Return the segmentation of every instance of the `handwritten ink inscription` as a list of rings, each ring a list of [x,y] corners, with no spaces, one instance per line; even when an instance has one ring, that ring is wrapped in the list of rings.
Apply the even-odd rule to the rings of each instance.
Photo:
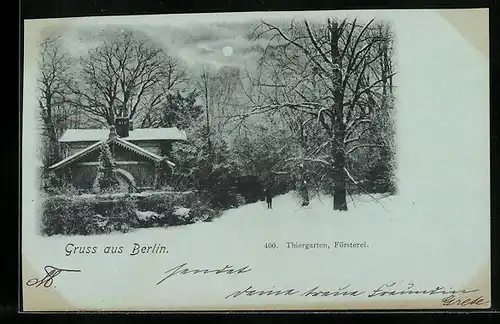
[[[352,296],[354,297],[362,295],[366,292],[362,291],[354,290],[349,290],[350,285],[348,285],[333,291],[321,290],[319,286],[312,288],[302,292],[296,288],[292,288],[279,290],[274,289],[262,290],[255,289],[252,285],[243,290],[236,291],[226,296],[225,299],[231,298],[236,298],[240,296],[278,296],[283,295],[288,296],[300,294],[301,297],[316,296],[326,297],[330,296],[334,297],[339,296]]]
[[[43,278],[33,278],[29,279],[26,283],[27,286],[31,286],[38,287],[48,288],[52,286],[54,281],[54,278],[63,272],[81,272],[81,270],[77,269],[69,269],[59,268],[52,266],[48,265],[44,267],[44,270],[46,274]]]
[[[458,298],[458,297],[454,295],[445,296],[442,300],[443,305],[446,306],[464,307],[471,306],[480,306],[488,304],[488,301],[485,300],[483,296],[474,297],[470,298]]]
[[[199,274],[204,274],[202,275],[211,274],[237,274],[235,275],[242,274],[248,272],[252,270],[249,266],[245,266],[236,270],[232,265],[227,265],[221,268],[217,269],[190,269],[186,267],[188,263],[184,263],[180,265],[170,269],[165,272],[166,276],[156,284],[159,285],[167,279],[172,277],[176,275]]]
[[[390,296],[427,295],[427,296],[438,295],[443,296],[441,300],[443,306],[450,307],[477,307],[486,305],[490,302],[483,297],[472,294],[480,291],[477,289],[445,289],[445,287],[440,286],[430,289],[416,289],[413,283],[403,286],[397,284],[393,282],[381,285],[374,289],[364,290],[352,288],[350,284],[336,289],[324,289],[319,286],[312,288],[302,289],[290,287],[282,289],[277,289],[273,286],[269,289],[259,289],[251,285],[246,288],[234,291],[226,295],[223,299],[233,298],[267,296],[300,296],[305,298],[318,297],[356,297],[365,296],[370,299]],[[164,272],[165,276],[155,285],[160,285],[166,280],[175,276],[182,275],[239,275],[247,273],[253,270],[248,266],[238,268],[228,265],[218,268],[209,269],[191,268],[187,267],[187,263],[183,263]],[[53,286],[54,282],[54,278],[64,272],[82,272],[78,269],[70,269],[60,268],[48,265],[44,267],[45,275],[43,278],[31,278],[25,284],[30,287],[37,287],[48,288]]]
[[[337,289],[323,289],[318,286],[310,289],[300,290],[302,289],[288,287],[283,289],[275,289],[274,285],[271,289],[258,289],[251,285],[244,289],[235,291],[225,296],[225,300],[229,298],[268,296],[292,296],[294,295],[304,297],[354,297],[365,296],[371,299],[392,296],[425,295],[429,296],[436,295],[445,295],[442,299],[443,306],[452,306],[461,307],[486,305],[488,303],[483,296],[463,297],[463,295],[471,296],[472,293],[478,292],[478,289],[463,289],[459,290],[453,289],[446,289],[440,286],[430,289],[414,289],[415,284],[411,283],[405,287],[397,288],[395,283],[383,284],[377,288],[366,291],[351,288],[350,284]]]

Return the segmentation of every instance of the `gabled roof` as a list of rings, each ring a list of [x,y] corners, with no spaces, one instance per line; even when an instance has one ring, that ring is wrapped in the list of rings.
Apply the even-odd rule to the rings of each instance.
[[[125,140],[124,138],[117,138],[101,140],[79,151],[72,155],[49,167],[50,170],[55,170],[59,169],[64,166],[70,164],[91,153],[100,148],[102,144],[107,143],[114,143],[118,145],[156,162],[164,161],[172,166],[176,166],[173,162],[166,160],[166,158],[153,153]]]
[[[143,156],[147,157],[155,161],[160,161],[164,160],[164,157],[160,156],[140,147],[122,138],[117,137],[114,140],[116,143]],[[173,162],[166,160],[167,163],[173,166],[176,166]]]
[[[78,159],[83,157],[92,152],[98,148],[104,143],[108,141],[109,140],[104,140],[95,143],[81,150],[56,163],[49,167],[50,170],[55,170],[60,168]]]
[[[176,127],[171,127],[169,128],[140,128],[129,131],[129,136],[122,138],[129,141],[161,140],[185,140],[187,139],[185,131],[180,130]],[[101,141],[107,139],[109,135],[109,129],[67,129],[58,141],[63,142],[86,142]]]

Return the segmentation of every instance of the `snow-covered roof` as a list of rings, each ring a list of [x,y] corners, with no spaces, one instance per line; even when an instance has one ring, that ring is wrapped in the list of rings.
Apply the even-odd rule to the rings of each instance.
[[[134,144],[128,141],[123,138],[118,138],[118,137],[115,139],[116,143],[120,144],[126,148],[127,148],[134,151],[139,154],[154,159],[152,160],[160,161],[164,159],[163,157],[153,153]],[[176,165],[172,162],[167,160],[167,163],[173,166],[175,166]]]
[[[77,152],[55,164],[49,167],[49,169],[54,170],[58,169],[75,161],[94,151],[100,147],[105,142],[109,143],[113,142],[134,152],[138,154],[149,158],[155,161],[164,161],[172,166],[176,165],[172,162],[167,160],[163,157],[153,153],[138,146],[128,141],[123,138],[115,138],[111,139],[105,139],[92,144],[85,148]]]
[[[187,139],[185,131],[180,130],[176,127],[172,127],[170,128],[140,128],[131,130],[128,137],[123,137],[123,139],[130,141],[161,140],[185,140]],[[99,141],[107,139],[109,135],[109,129],[67,129],[58,141],[63,142],[88,142]]]
[[[59,168],[73,161],[86,155],[91,152],[92,152],[99,147],[105,142],[108,140],[102,140],[91,145],[73,154],[53,165],[49,167],[49,169],[54,170]]]

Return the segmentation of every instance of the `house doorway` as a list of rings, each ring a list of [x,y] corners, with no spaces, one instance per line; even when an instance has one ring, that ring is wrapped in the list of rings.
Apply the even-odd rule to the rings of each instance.
[[[136,182],[134,178],[131,173],[123,169],[116,169],[117,178],[119,183],[120,191],[121,192],[131,192],[135,191],[137,187]]]
[[[116,177],[118,181],[119,187],[119,192],[132,192],[136,191],[137,187],[136,181],[135,180],[131,173],[123,169],[116,169]],[[96,194],[99,190],[98,187],[98,177],[96,177],[93,184],[93,189]]]
[[[119,192],[130,192],[131,190],[131,186],[129,182],[124,177],[119,174],[118,174],[117,178],[119,186]]]

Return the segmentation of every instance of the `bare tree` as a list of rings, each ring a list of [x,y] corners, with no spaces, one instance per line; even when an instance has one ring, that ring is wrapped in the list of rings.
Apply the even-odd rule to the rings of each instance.
[[[347,210],[346,191],[346,180],[350,179],[355,182],[347,167],[346,161],[348,156],[358,150],[366,148],[386,148],[384,143],[372,142],[363,135],[374,121],[375,112],[386,108],[388,94],[386,90],[392,86],[392,78],[394,74],[388,53],[392,40],[389,30],[375,24],[373,20],[364,25],[358,24],[356,20],[350,22],[346,20],[340,22],[330,19],[324,24],[310,24],[307,20],[300,23],[292,21],[289,27],[276,26],[263,21],[252,35],[253,40],[267,38],[269,44],[262,49],[261,70],[276,71],[266,78],[261,77],[252,83],[260,89],[258,102],[254,101],[250,113],[270,112],[287,109],[293,111],[296,116],[308,116],[307,121],[319,123],[326,136],[326,141],[315,148],[315,154],[327,151],[328,160],[314,158],[317,162],[330,165],[333,183],[334,210]],[[280,78],[274,77],[281,74]]]
[[[176,61],[165,53],[163,49],[146,39],[138,37],[131,32],[125,31],[113,37],[110,37],[97,47],[89,50],[88,55],[81,59],[82,73],[81,86],[74,91],[78,94],[78,106],[90,114],[99,118],[108,124],[113,124],[116,116],[128,116],[132,119],[142,113],[142,119],[162,102],[170,89],[186,81],[187,75],[186,70]]]
[[[213,156],[213,136],[219,136],[224,134],[224,128],[228,122],[228,112],[232,110],[236,104],[236,100],[235,96],[237,87],[239,83],[239,70],[233,69],[226,67],[219,70],[212,70],[204,66],[196,83],[197,91],[199,92],[205,108],[205,116],[206,138],[209,157]]]
[[[38,62],[39,73],[37,78],[38,104],[43,129],[43,133],[47,138],[45,150],[49,153],[45,156],[45,163],[51,164],[57,162],[60,158],[60,153],[58,143],[58,138],[65,129],[71,126],[72,119],[74,115],[70,105],[72,70],[74,63],[70,56],[64,51],[62,46],[58,37],[49,36],[42,41],[40,45],[40,54]]]

